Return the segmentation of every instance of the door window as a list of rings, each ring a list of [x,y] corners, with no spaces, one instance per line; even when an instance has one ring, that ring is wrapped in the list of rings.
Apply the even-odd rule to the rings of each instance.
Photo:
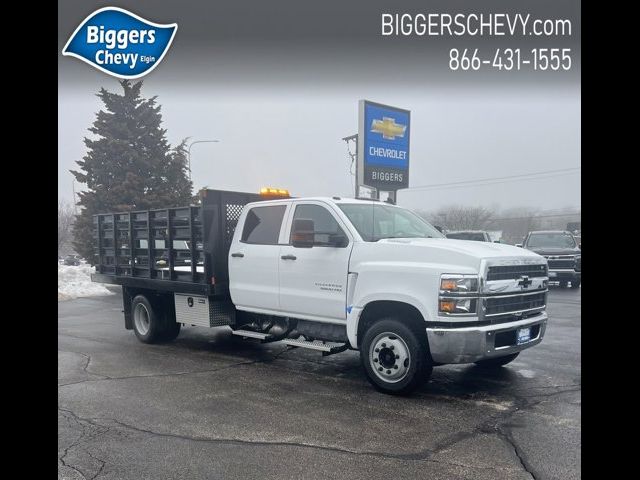
[[[335,246],[331,240],[337,236],[347,237],[339,225],[337,221],[326,208],[318,205],[310,204],[296,205],[293,220],[303,219],[312,220],[314,223],[314,246]]]
[[[241,242],[253,244],[262,244],[273,245],[278,244],[279,235],[284,214],[286,209],[286,205],[277,205],[275,206],[254,207],[247,213],[241,238]]]

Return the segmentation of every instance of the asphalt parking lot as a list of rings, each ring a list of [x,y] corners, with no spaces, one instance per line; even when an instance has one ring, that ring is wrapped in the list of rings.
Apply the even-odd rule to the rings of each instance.
[[[431,380],[411,397],[394,397],[378,393],[368,384],[355,351],[324,357],[315,352],[273,344],[254,344],[232,336],[229,329],[184,328],[175,343],[159,345],[139,344],[132,331],[124,330],[120,295],[79,299],[58,303],[58,477],[66,479],[232,479],[337,479],[427,478],[432,479],[580,479],[581,430],[581,290],[551,288],[548,307],[550,319],[543,343],[522,353],[514,362],[493,373],[468,365],[435,367]]]

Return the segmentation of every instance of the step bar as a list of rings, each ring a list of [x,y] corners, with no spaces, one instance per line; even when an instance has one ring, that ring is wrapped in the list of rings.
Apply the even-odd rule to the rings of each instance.
[[[232,334],[245,338],[251,338],[260,340],[263,343],[269,343],[278,341],[286,345],[299,348],[305,348],[322,352],[323,356],[329,355],[345,351],[349,348],[349,343],[325,342],[319,340],[311,341],[300,339],[290,339],[292,338],[279,339],[270,334],[246,330],[232,330]]]
[[[272,335],[259,332],[250,331],[246,330],[232,330],[232,334],[240,336],[244,338],[252,338],[262,340],[268,340]]]

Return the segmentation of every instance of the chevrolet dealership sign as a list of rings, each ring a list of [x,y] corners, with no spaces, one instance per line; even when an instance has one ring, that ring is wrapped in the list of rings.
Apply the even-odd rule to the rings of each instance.
[[[358,179],[358,184],[376,188],[380,191],[395,191],[399,189],[408,187],[410,131],[410,111],[376,103],[361,99],[359,106],[358,163],[357,167]]]

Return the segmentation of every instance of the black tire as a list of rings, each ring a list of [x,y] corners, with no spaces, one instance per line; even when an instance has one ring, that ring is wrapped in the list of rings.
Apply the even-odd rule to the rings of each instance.
[[[181,324],[174,321],[170,321],[165,327],[160,337],[161,341],[165,341],[167,342],[175,340],[178,336],[181,330]]]
[[[516,352],[516,353],[500,357],[490,358],[492,359],[481,360],[474,363],[480,367],[487,368],[498,368],[503,366],[509,363],[517,358],[520,352]]]
[[[562,288],[566,288],[568,283],[566,280],[562,280],[560,281],[559,282],[559,287]]]
[[[572,289],[576,289],[580,287],[581,281],[581,279],[571,280],[571,287]]]
[[[389,394],[405,395],[411,392],[428,380],[432,372],[427,343],[426,334],[422,337],[399,319],[388,317],[380,320],[371,325],[365,332],[360,348],[361,361],[364,367],[369,381],[378,391]],[[373,365],[382,365],[378,369],[383,368],[382,373],[378,374],[374,369]],[[377,352],[375,350],[376,345],[384,347]],[[383,378],[387,372],[391,375],[388,379]],[[394,379],[392,375],[400,375],[402,376]],[[399,357],[402,363],[395,363]],[[403,355],[408,352],[408,356]]]
[[[154,305],[143,295],[137,295],[132,301],[132,320],[134,332],[139,341],[149,344],[155,343],[162,340],[162,335],[165,331],[163,319],[158,313]]]
[[[180,333],[182,324],[176,322],[175,305],[171,296],[162,296],[156,305],[158,314],[162,316],[163,321],[162,332],[159,339],[164,342],[169,342],[175,340]]]

